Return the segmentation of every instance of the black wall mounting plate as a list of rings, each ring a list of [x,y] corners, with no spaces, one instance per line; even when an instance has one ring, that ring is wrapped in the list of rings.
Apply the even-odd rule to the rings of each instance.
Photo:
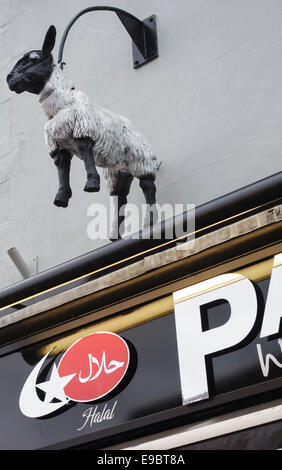
[[[157,30],[156,15],[152,15],[143,21],[143,23],[146,27],[145,38],[146,53],[146,57],[143,56],[139,50],[134,42],[132,42],[133,54],[133,67],[136,69],[158,57],[158,45]]]
[[[157,35],[156,16],[152,15],[143,21],[140,20],[130,13],[118,8],[109,6],[93,6],[85,9],[81,11],[73,18],[64,31],[59,48],[58,60],[58,64],[64,64],[63,59],[63,52],[65,43],[70,30],[76,21],[84,14],[95,11],[108,11],[115,12],[128,33],[131,37],[133,44],[133,67],[138,68],[143,65],[158,57],[158,46]]]

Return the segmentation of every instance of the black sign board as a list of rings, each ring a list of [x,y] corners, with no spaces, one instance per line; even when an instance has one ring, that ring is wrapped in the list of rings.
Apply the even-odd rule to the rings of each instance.
[[[0,395],[1,410],[0,433],[0,449],[37,449],[68,441],[74,442],[82,436],[87,437],[93,441],[95,434],[103,430],[116,429],[123,424],[170,409],[182,407],[182,402],[176,333],[174,313],[167,315],[119,333],[128,346],[130,353],[130,361],[128,369],[119,384],[108,394],[95,401],[79,402],[70,401],[52,413],[39,417],[28,417],[23,414],[19,405],[20,396],[25,383],[35,369],[40,359],[40,350],[49,343],[39,343],[16,352],[0,357],[0,376],[1,380]],[[220,395],[282,376],[282,357],[279,339],[261,339],[259,334],[263,317],[264,307],[269,285],[269,278],[256,283],[259,302],[257,321],[248,340],[227,352],[218,353],[207,360],[210,398]],[[229,307],[225,301],[212,306],[206,313],[206,328],[213,328],[223,323],[228,319]],[[60,352],[57,356],[47,357],[36,379],[38,384],[48,382],[54,363],[59,364],[64,352]],[[46,398],[46,391],[36,388],[37,399],[45,404]]]

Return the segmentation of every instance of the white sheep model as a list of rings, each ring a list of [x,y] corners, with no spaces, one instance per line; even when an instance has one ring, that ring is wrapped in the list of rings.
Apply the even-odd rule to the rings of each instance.
[[[123,218],[121,214],[121,207],[127,203],[127,197],[133,177],[138,178],[149,208],[153,207],[156,201],[156,190],[154,182],[160,163],[150,145],[128,119],[89,102],[87,96],[82,92],[75,90],[70,80],[66,78],[60,66],[54,64],[51,52],[55,44],[56,32],[55,26],[51,26],[47,32],[41,51],[32,51],[26,54],[16,64],[7,79],[10,89],[18,94],[27,91],[39,95],[39,100],[48,119],[45,128],[45,136],[48,150],[58,169],[59,183],[59,189],[53,204],[62,207],[67,207],[72,194],[69,180],[71,159],[75,155],[83,160],[87,176],[87,180],[84,190],[88,192],[96,192],[100,190],[100,178],[95,166],[102,167],[110,196],[118,196],[117,213],[115,219],[118,228],[113,227],[113,231],[119,235],[119,228]]]

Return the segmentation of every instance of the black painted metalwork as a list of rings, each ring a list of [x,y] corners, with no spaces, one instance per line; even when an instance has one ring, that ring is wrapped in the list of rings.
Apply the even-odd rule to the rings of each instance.
[[[118,8],[109,6],[93,6],[85,9],[79,12],[70,22],[64,32],[59,48],[58,63],[60,64],[64,64],[63,59],[63,53],[66,40],[71,28],[78,19],[85,14],[94,11],[110,11],[115,12],[123,25],[132,39],[133,43],[133,65],[135,69],[158,57],[158,45],[157,38],[156,17],[153,15],[143,21],[140,20],[128,12]]]

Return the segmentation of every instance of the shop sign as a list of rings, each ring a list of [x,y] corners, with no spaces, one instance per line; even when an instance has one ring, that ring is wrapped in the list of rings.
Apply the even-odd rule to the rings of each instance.
[[[282,375],[282,339],[279,332],[281,316],[280,288],[282,277],[282,254],[275,256],[271,275],[253,282],[238,273],[229,273],[188,287],[174,293],[174,312],[122,331],[121,336],[108,332],[97,332],[81,338],[64,351],[52,340],[52,346],[48,346],[44,340],[1,357],[0,370],[3,385],[0,389],[1,412],[3,427],[0,439],[0,448],[13,448],[20,441],[23,449],[40,448],[75,439],[85,439],[94,432],[97,439],[124,424],[151,416],[168,410],[177,409],[189,404],[184,413],[194,412],[197,401],[202,410],[209,406],[210,400],[243,389],[247,393],[248,389],[265,384],[265,390],[278,390]]]

